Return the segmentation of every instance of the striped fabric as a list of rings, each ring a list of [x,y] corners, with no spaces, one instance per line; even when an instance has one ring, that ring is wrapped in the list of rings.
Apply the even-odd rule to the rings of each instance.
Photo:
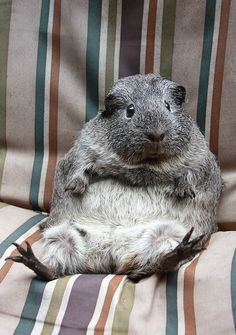
[[[70,147],[83,123],[92,118],[103,105],[104,96],[114,81],[121,77],[138,73],[158,72],[186,86],[188,94],[186,109],[196,119],[210,146],[221,164],[226,182],[226,189],[219,214],[220,228],[236,227],[236,209],[234,205],[236,198],[236,120],[235,116],[236,92],[235,66],[236,2],[228,0],[135,0],[103,0],[0,0],[0,198],[5,202],[39,210],[49,210],[56,163]]]
[[[161,279],[154,276],[144,280],[137,284],[130,283],[124,276],[104,275],[75,275],[52,281],[48,283],[35,278],[31,271],[19,264],[4,261],[5,257],[16,253],[15,247],[10,242],[17,241],[20,245],[27,239],[32,244],[36,254],[40,256],[40,249],[38,223],[44,219],[45,215],[28,210],[0,203],[0,220],[1,224],[0,239],[0,334],[9,335],[48,334],[73,335],[141,335],[145,334],[162,335],[234,335],[236,330],[236,232],[219,232],[213,235],[206,250],[190,262],[186,263],[178,270]]]

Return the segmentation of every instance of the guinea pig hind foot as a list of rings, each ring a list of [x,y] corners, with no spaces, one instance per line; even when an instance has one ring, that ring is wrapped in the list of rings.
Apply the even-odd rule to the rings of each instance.
[[[204,246],[204,241],[206,236],[204,234],[199,236],[195,238],[190,241],[191,236],[193,231],[193,227],[184,237],[180,243],[172,250],[168,252],[161,255],[158,260],[158,264],[155,265],[145,264],[142,265],[135,261],[138,259],[135,256],[130,267],[126,272],[127,276],[131,281],[136,283],[143,279],[148,277],[154,274],[162,275],[169,272],[176,270],[177,267],[181,265],[181,263],[191,257],[195,256],[200,252],[205,249]]]
[[[5,259],[7,260],[11,260],[14,262],[21,263],[23,264],[30,269],[34,271],[37,275],[39,277],[44,280],[49,281],[56,279],[57,279],[57,277],[49,268],[39,261],[37,257],[35,256],[29,243],[26,241],[27,248],[25,249],[18,244],[16,243],[11,243],[16,246],[16,248],[20,254],[20,256],[10,256]]]
[[[181,264],[181,262],[188,259],[188,258],[196,256],[198,253],[205,249],[204,244],[203,242],[205,238],[205,234],[203,234],[195,238],[190,241],[191,236],[193,231],[192,227],[191,230],[185,235],[183,239],[173,250],[162,256],[159,263],[157,268],[157,272],[162,273],[164,273],[175,270],[177,266]]]

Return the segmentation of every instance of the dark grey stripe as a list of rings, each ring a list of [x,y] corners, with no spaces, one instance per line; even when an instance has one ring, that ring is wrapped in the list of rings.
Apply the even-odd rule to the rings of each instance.
[[[144,0],[136,0],[135,2],[131,0],[122,0],[122,8],[121,31],[120,51],[119,68],[119,78],[131,75],[138,74],[140,71],[140,53],[141,47],[142,25],[143,14]]]

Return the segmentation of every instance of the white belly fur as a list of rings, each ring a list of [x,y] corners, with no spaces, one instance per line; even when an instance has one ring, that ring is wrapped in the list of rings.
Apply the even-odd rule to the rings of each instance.
[[[171,198],[165,198],[163,189],[156,187],[143,188],[124,186],[113,180],[105,180],[92,184],[82,197],[73,197],[73,201],[64,218],[59,224],[45,230],[43,234],[45,251],[43,262],[52,268],[60,267],[62,275],[83,272],[108,273],[111,260],[115,263],[117,273],[121,272],[125,265],[134,254],[142,265],[152,261],[156,262],[159,256],[170,251],[179,244],[191,225],[191,220],[186,219],[193,208],[190,201],[178,208]]]

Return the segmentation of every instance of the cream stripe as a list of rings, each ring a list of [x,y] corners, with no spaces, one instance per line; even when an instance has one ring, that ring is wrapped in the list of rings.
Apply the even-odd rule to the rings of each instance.
[[[54,289],[57,282],[57,280],[55,280],[48,283],[47,284],[44,290],[44,291],[40,307],[36,318],[34,327],[32,330],[31,335],[38,335],[42,331],[44,324],[45,319],[47,315],[48,310],[53,294]]]
[[[71,146],[74,139],[78,136],[78,132],[82,125],[85,119],[86,99],[86,61],[87,39],[88,15],[88,9],[89,1],[85,0],[78,1],[61,1],[61,24],[60,47],[60,66],[59,85],[58,108],[58,158],[62,158]]]
[[[30,236],[38,230],[39,230],[39,227],[37,226],[35,226],[30,229],[23,235],[18,239],[15,242],[19,244],[20,244],[24,241]],[[13,245],[11,245],[5,252],[0,260],[0,271],[5,262],[5,258],[9,256],[11,256],[10,255],[16,247]]]
[[[202,1],[189,0],[189,6],[183,1],[176,1],[176,8],[175,30],[174,43],[173,56],[172,79],[186,87],[187,93],[187,100],[185,106],[187,112],[190,113],[193,118],[196,119],[198,94],[201,64],[203,39],[204,35],[205,10],[205,6]],[[191,25],[190,22],[190,17],[191,19]]]
[[[107,44],[107,40],[108,20],[109,0],[103,0],[102,5],[102,18],[101,23],[100,40],[100,44],[99,65],[99,79],[98,83],[99,89],[99,110],[103,109],[104,108],[105,88],[106,66],[106,60]]]
[[[88,331],[87,329],[86,335],[93,335],[94,333],[94,329],[100,316],[104,304],[104,300],[105,300],[108,287],[111,280],[114,276],[115,275],[108,275],[102,282],[97,300],[97,303],[95,308],[94,313],[88,326]]]
[[[1,209],[0,214],[0,223],[1,227],[0,232],[0,242],[4,241],[4,240],[18,228],[31,218],[37,215],[37,213],[30,210],[19,208],[15,206],[10,205]]]
[[[146,53],[147,35],[148,16],[149,10],[149,4],[150,0],[145,0],[147,1],[144,1],[143,15],[142,24],[142,30],[141,41],[140,60],[140,72],[141,74],[145,74]]]
[[[227,41],[225,58],[224,71],[224,75],[222,91],[221,104],[221,109],[219,129],[219,145],[218,158],[221,163],[221,166],[225,165],[225,167],[231,165],[236,171],[235,167],[236,159],[236,143],[235,139],[236,121],[235,113],[236,97],[236,79],[235,81],[236,75],[235,71],[236,67],[235,47],[236,25],[236,1],[231,1]],[[228,206],[227,212],[227,216],[231,216],[236,222],[236,208],[235,204],[236,194],[236,188],[234,185],[234,189],[232,188],[233,199],[229,196],[230,192],[227,193],[229,200],[232,204],[232,206]],[[234,184],[236,186],[236,178]]]
[[[48,25],[47,48],[46,68],[45,71],[45,89],[44,112],[44,151],[43,162],[41,172],[40,184],[39,193],[39,204],[40,208],[43,208],[44,202],[44,198],[45,182],[47,170],[49,154],[49,115],[50,93],[50,86],[51,72],[52,50],[52,30],[54,10],[54,0],[50,2]]]
[[[156,334],[158,328],[158,335],[166,335],[166,280],[159,280],[157,276],[153,275],[153,276],[147,279],[142,281],[136,285],[134,303],[132,311],[131,311],[129,327],[129,334],[141,335],[146,334]]]
[[[212,235],[209,246],[202,254],[199,260],[195,275],[195,284],[194,295],[196,324],[196,331],[198,335],[215,334],[213,335],[231,334],[235,334],[234,324],[231,307],[231,270],[232,260],[236,244],[236,232],[229,232],[225,233],[219,232]]]
[[[6,136],[8,150],[7,151],[2,182],[2,198],[8,201],[13,201],[24,206],[29,206],[29,194],[34,155],[34,126],[35,92],[38,38],[38,30],[40,18],[41,6],[41,2],[24,0],[20,1],[12,0],[12,10],[9,40],[8,61],[7,95]]]
[[[162,32],[162,28],[163,10],[164,4],[163,0],[158,0],[157,5],[156,27],[155,30],[155,39],[154,58],[154,73],[160,73],[160,67],[161,49]]]
[[[121,293],[125,282],[125,278],[127,277],[124,277],[120,283],[113,297],[110,308],[109,312],[105,326],[106,331],[103,333],[106,335],[111,335],[112,330],[112,326],[115,312],[116,306],[119,300],[120,296]]]
[[[210,136],[211,117],[212,101],[213,93],[213,89],[215,70],[216,55],[218,42],[219,30],[220,23],[221,7],[221,0],[217,0],[216,2],[215,19],[214,30],[212,44],[212,49],[210,66],[209,73],[208,89],[207,96],[206,114],[205,133],[205,138],[209,144]]]
[[[121,28],[121,24],[122,6],[122,0],[117,0],[117,11],[116,30],[116,40],[115,44],[114,61],[114,81],[117,81],[119,77],[119,65],[120,47],[120,42]]]
[[[67,307],[73,285],[75,281],[80,275],[75,275],[71,277],[71,278],[68,282],[65,290],[60,308],[56,319],[55,325],[53,330],[52,335],[55,335],[59,333],[62,321]]]

